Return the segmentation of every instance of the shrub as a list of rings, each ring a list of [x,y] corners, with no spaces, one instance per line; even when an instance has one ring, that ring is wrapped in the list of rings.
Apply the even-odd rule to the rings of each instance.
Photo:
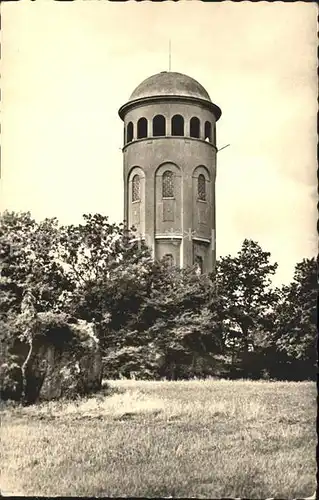
[[[0,365],[0,399],[5,401],[8,400],[20,401],[22,394],[22,375],[21,368],[17,362],[16,357],[12,356],[5,362]]]

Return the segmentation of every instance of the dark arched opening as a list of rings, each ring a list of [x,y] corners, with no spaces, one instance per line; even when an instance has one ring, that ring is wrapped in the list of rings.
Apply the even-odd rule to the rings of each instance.
[[[143,117],[144,118],[140,118],[137,123],[137,138],[146,138],[147,136],[147,132],[148,126],[147,119]]]
[[[165,254],[163,258],[163,259],[166,263],[170,267],[174,265],[174,260],[173,255],[169,253],[170,254]]]
[[[205,123],[205,141],[213,142],[212,141],[212,130],[211,123],[207,121]]]
[[[127,126],[127,142],[131,142],[133,139],[133,123],[131,122],[129,122]]]
[[[199,138],[200,136],[200,121],[197,117],[193,117],[190,121],[190,136],[195,138]]]
[[[182,116],[180,115],[174,115],[172,118],[171,124],[171,128],[172,132],[171,132],[173,136],[184,136],[184,120]]]
[[[165,117],[162,115],[156,115],[153,119],[153,135],[154,137],[161,136],[165,136],[166,132],[166,124]]]

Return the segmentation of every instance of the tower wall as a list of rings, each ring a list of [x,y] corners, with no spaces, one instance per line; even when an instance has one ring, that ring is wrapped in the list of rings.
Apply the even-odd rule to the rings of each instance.
[[[141,104],[128,111],[123,119],[126,132],[129,122],[133,123],[134,129],[133,141],[123,147],[124,165],[124,182],[125,198],[124,217],[129,227],[134,226],[152,249],[154,257],[161,258],[167,254],[171,255],[175,264],[184,267],[193,265],[196,257],[201,257],[204,272],[212,271],[215,261],[215,180],[216,176],[215,117],[213,113],[200,103],[198,105],[187,102],[167,102],[163,101],[152,104]],[[174,197],[162,198],[163,173],[169,169],[174,175]],[[152,121],[155,115],[164,115],[166,122],[166,137],[152,137]],[[171,118],[178,114],[184,118],[184,136],[171,136]],[[132,179],[136,173],[141,177],[140,200],[132,202]],[[140,118],[146,118],[148,126],[148,137],[137,140],[137,123]],[[190,119],[197,116],[201,123],[200,138],[190,137]],[[198,175],[205,176],[206,200],[198,200]],[[204,141],[204,125],[206,121],[211,122],[212,132],[212,142]]]

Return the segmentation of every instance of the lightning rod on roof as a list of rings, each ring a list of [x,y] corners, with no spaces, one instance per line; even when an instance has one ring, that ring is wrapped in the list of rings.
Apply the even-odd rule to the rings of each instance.
[[[171,71],[171,39],[169,39],[169,71]]]

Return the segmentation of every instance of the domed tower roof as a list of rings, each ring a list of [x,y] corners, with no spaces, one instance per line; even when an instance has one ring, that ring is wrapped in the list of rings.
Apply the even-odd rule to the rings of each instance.
[[[194,79],[186,75],[175,72],[168,72],[164,71],[145,79],[133,92],[129,100],[133,100],[153,96],[189,96],[210,101],[211,102],[209,95],[202,85]]]
[[[184,74],[176,72],[170,72],[164,71],[162,72],[151,76],[138,85],[131,95],[127,103],[119,109],[119,114],[122,119],[126,109],[135,103],[144,100],[150,100],[159,99],[164,97],[171,98],[185,98],[191,100],[199,100],[210,108],[212,108],[217,120],[221,117],[221,111],[219,107],[213,104],[208,93],[202,85],[194,79]]]

